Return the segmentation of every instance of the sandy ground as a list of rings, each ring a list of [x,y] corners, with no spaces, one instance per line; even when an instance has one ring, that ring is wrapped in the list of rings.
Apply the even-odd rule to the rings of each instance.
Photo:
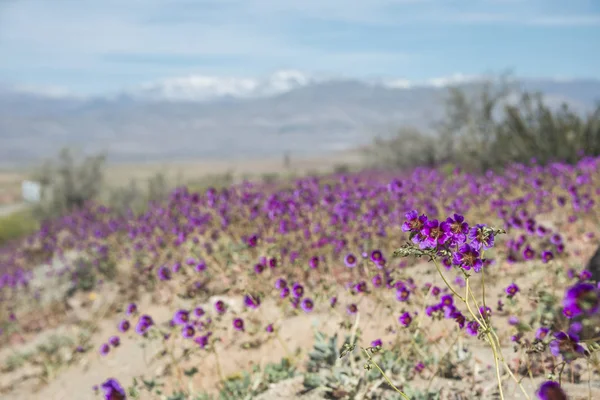
[[[119,316],[102,317],[105,310],[117,300],[115,285],[99,289],[92,302],[77,297],[70,301],[67,321],[59,326],[27,337],[24,344],[0,350],[0,362],[5,361],[14,350],[25,351],[45,342],[53,333],[75,338],[85,322],[95,321],[98,327],[91,340],[92,348],[69,365],[53,372],[50,380],[43,385],[36,376],[41,372],[31,368],[23,368],[0,376],[0,399],[13,400],[91,400],[95,398],[90,388],[108,377],[116,377],[125,385],[129,385],[134,377],[143,375],[147,378],[164,375],[165,360],[150,361],[162,348],[160,344],[152,344],[145,348],[139,346],[140,340],[135,334],[123,335],[121,346],[105,357],[99,357],[97,349],[110,336],[117,333],[116,326]],[[220,365],[225,376],[250,368],[254,364],[263,365],[268,362],[277,362],[287,354],[281,345],[271,338],[255,349],[242,350],[241,345],[247,339],[230,329],[221,335],[222,341],[218,346]],[[338,332],[341,319],[334,315],[322,304],[312,313],[286,317],[281,329],[281,337],[289,349],[301,349],[302,364],[306,359],[306,351],[311,349],[315,330],[331,334]],[[507,269],[493,272],[488,278],[495,283],[486,296],[490,303],[503,296],[502,289],[517,279],[523,293],[536,284],[551,284],[552,276],[542,268],[517,264]],[[375,306],[369,296],[360,302],[361,317],[359,326],[363,332],[363,345],[367,346],[371,340],[381,338],[386,346],[396,335],[385,332],[387,326],[396,326],[397,310],[388,311]],[[138,302],[141,312],[151,314],[157,322],[167,320],[175,308],[201,305],[209,310],[217,299],[223,299],[233,311],[243,310],[241,296],[230,297],[214,296],[199,305],[178,298],[168,306],[164,300],[173,298],[167,291],[164,298],[146,296]],[[494,398],[491,394],[495,389],[494,364],[492,352],[484,343],[467,337],[464,342],[474,355],[473,368],[479,372],[477,381],[489,391],[489,398]],[[218,379],[215,356],[201,352],[180,365],[185,369],[194,366],[201,370],[191,382],[195,390],[213,388]],[[452,321],[424,322],[427,326],[426,335],[435,344],[432,350],[448,348],[453,327]],[[315,397],[300,397],[296,394],[302,388],[301,380],[296,379],[273,388],[260,399],[311,399]],[[67,287],[63,284],[51,283],[44,273],[48,266],[38,267],[32,287],[46,287],[48,301],[62,297]],[[420,283],[429,282],[442,286],[442,281],[431,264],[419,264],[406,271]],[[591,389],[584,383],[577,385],[566,385],[574,399],[586,399],[590,390],[594,399],[600,398],[599,382],[592,382]],[[281,315],[273,300],[267,299],[261,306],[260,315],[275,319]],[[435,378],[433,388],[466,387],[474,383]],[[506,399],[517,400],[524,398],[510,379],[505,379]],[[532,397],[542,378],[525,379],[522,384]],[[516,357],[511,347],[504,347],[503,352],[508,361]],[[509,330],[503,330],[500,339],[508,344]],[[171,388],[178,383],[173,375],[167,378]],[[475,293],[479,293],[480,287],[474,281],[473,288]],[[425,386],[425,381],[413,383],[417,386]],[[266,333],[258,337],[266,340]],[[345,302],[342,294],[340,303]],[[502,325],[502,320],[495,323]]]

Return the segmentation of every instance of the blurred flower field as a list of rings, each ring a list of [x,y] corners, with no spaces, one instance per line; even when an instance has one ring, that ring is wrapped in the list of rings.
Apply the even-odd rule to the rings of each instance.
[[[583,158],[575,165],[511,165],[501,172],[475,176],[456,170],[418,168],[404,174],[377,171],[304,178],[282,184],[241,184],[195,194],[182,187],[172,192],[168,201],[151,205],[145,214],[120,216],[102,205],[92,204],[65,217],[42,224],[39,231],[0,250],[0,329],[0,398],[13,399],[313,399],[600,399],[600,289],[597,282],[599,271],[587,271],[583,267],[600,242],[600,158]]]

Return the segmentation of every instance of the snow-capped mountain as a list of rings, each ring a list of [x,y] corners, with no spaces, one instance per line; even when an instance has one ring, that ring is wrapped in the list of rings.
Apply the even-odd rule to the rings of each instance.
[[[169,78],[160,81],[143,84],[139,87],[126,91],[125,95],[132,98],[158,101],[162,100],[173,101],[204,101],[222,98],[242,98],[265,97],[283,93],[318,82],[323,80],[295,70],[282,70],[262,78],[232,77],[225,77],[198,75],[193,75],[181,77]]]

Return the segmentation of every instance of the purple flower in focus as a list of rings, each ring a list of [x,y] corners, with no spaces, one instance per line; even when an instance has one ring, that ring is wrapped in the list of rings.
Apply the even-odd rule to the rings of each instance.
[[[486,226],[482,224],[477,224],[476,226],[472,227],[469,231],[468,237],[471,241],[471,246],[477,250],[488,250],[494,246],[494,237],[493,233],[484,233],[484,229]]]
[[[475,272],[480,272],[484,262],[480,258],[480,254],[478,250],[467,243],[464,243],[459,249],[459,251],[453,254],[453,262],[461,268],[469,271],[472,267]]]

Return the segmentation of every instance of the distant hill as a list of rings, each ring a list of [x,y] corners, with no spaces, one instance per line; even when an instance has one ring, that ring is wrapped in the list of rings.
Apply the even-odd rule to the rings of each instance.
[[[293,154],[312,155],[359,146],[371,140],[374,135],[384,133],[397,126],[410,125],[426,130],[443,114],[444,83],[415,85],[349,80],[312,80],[296,74],[281,75],[272,81],[216,82],[189,78],[176,81],[171,80],[107,97],[82,98],[57,95],[50,96],[33,92],[0,87],[0,164],[27,164],[52,155],[64,145],[74,145],[91,152],[107,150],[112,160],[133,162],[144,161],[163,161],[177,159],[260,157],[278,156],[287,150]],[[556,106],[563,102],[582,112],[589,110],[600,97],[600,80],[579,80],[525,79],[520,82],[525,89],[543,92],[549,104]],[[459,84],[467,90],[474,89],[475,83],[467,81]]]

